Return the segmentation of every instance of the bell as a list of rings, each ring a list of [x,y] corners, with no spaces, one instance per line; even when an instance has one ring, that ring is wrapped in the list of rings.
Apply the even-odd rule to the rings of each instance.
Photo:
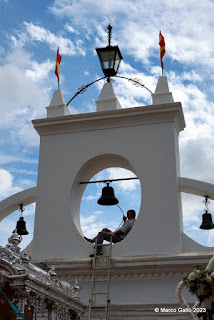
[[[213,229],[214,227],[214,225],[212,221],[212,215],[206,210],[207,211],[203,214],[202,223],[200,227],[200,229],[209,230],[209,229]]]
[[[30,233],[26,230],[26,222],[25,222],[23,217],[20,217],[18,221],[17,222],[16,228],[17,230],[18,235],[26,235]]]
[[[108,185],[110,184],[108,183],[107,182],[107,186],[102,189],[102,194],[100,198],[97,202],[99,205],[107,205],[105,206],[115,205],[119,203],[118,199],[116,198],[114,194],[114,189]]]

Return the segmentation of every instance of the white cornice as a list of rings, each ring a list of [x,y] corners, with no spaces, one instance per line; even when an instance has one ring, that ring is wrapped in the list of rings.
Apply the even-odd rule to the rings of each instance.
[[[181,279],[191,271],[194,265],[200,264],[206,266],[212,255],[209,253],[188,253],[186,254],[180,254],[172,256],[140,256],[132,257],[112,258],[111,267],[111,274],[113,279],[141,279],[145,278],[150,279],[155,278],[164,279],[173,277],[174,278]],[[44,261],[49,265],[54,264],[57,271],[62,279],[73,280],[77,277],[80,280],[89,280],[91,277],[91,259],[87,258],[82,259],[71,259],[50,260]],[[105,264],[105,260],[103,257],[100,261],[100,265]],[[102,278],[102,272],[98,275]]]
[[[185,122],[183,113],[181,103],[177,102],[177,103],[159,105],[153,106],[155,105],[140,107],[130,108],[117,110],[113,110],[73,115],[51,118],[40,119],[32,121],[35,128],[40,135],[60,134],[60,133],[84,131],[99,130],[110,128],[115,128],[133,126],[171,122],[174,122],[178,132],[184,129],[185,125]]]

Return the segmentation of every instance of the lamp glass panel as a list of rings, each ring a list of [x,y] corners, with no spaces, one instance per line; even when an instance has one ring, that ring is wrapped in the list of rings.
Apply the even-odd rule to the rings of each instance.
[[[119,56],[118,52],[116,52],[115,65],[114,69],[116,70],[114,71],[117,71],[121,60]]]
[[[109,69],[113,68],[114,64],[114,59],[115,51],[108,51],[106,52],[100,52],[100,58],[102,62],[103,68],[104,69]]]

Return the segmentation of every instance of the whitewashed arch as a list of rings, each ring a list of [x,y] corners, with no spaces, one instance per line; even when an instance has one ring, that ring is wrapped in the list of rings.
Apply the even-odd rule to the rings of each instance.
[[[210,199],[214,200],[214,184],[208,183],[201,181],[188,178],[178,177],[178,181],[179,187],[180,192],[182,192],[196,195],[204,197],[206,194]]]
[[[16,210],[19,209],[19,205],[22,203],[25,206],[30,204],[36,202],[36,197],[37,187],[32,187],[34,188],[30,188],[17,193],[7,198],[0,202],[0,221],[1,221],[10,214]]]

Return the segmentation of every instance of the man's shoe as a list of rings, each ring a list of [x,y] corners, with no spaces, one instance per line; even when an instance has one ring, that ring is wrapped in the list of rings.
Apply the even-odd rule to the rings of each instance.
[[[102,256],[104,254],[101,252],[97,252],[95,256]],[[88,257],[94,257],[94,254],[92,254]]]
[[[84,237],[84,239],[93,244],[95,243],[95,241],[86,237]]]

